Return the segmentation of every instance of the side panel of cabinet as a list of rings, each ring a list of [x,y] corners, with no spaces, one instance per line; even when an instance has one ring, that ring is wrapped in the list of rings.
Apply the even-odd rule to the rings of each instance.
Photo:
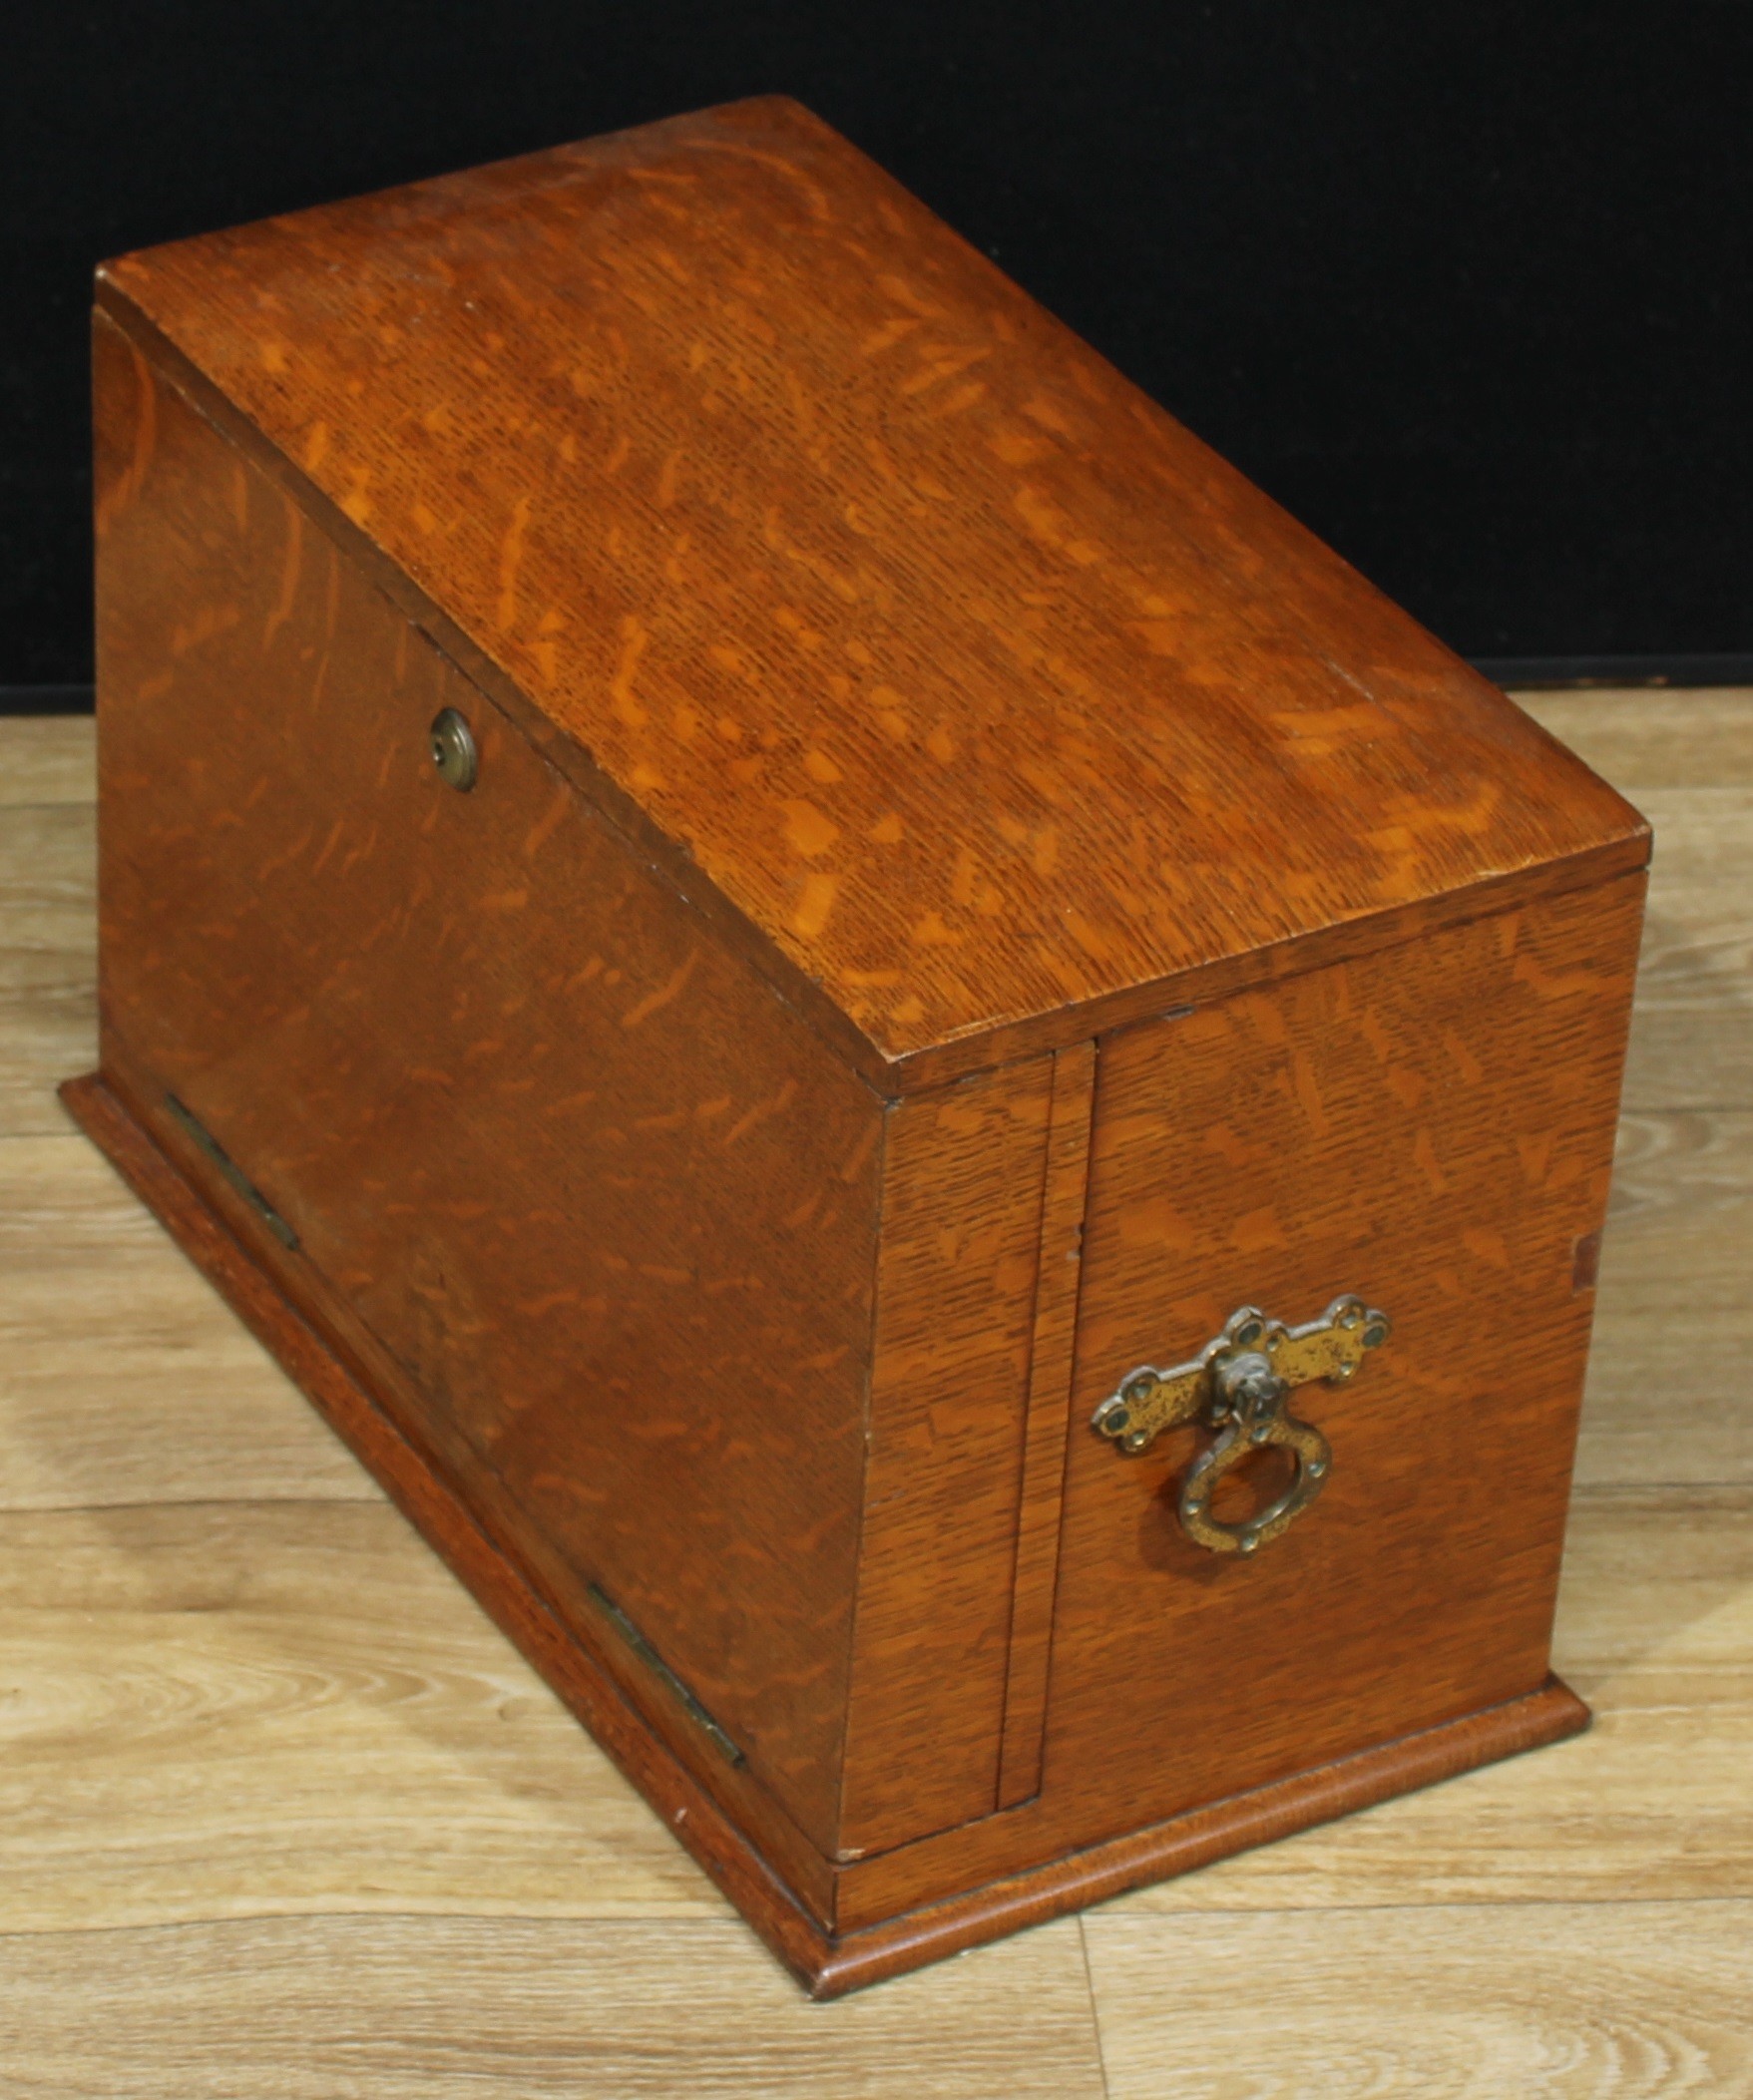
[[[507,1494],[544,1550],[614,1600],[747,1755],[749,1768],[825,1852],[834,1849],[863,1467],[882,1118],[880,1103],[624,846],[433,645],[107,324],[99,325],[103,1014],[117,1058],[186,1105],[298,1236],[298,1253],[408,1371],[437,1436]],[[427,724],[447,704],[471,717],[482,749],[479,785],[456,793],[432,769]]]
[[[1086,1844],[1532,1691],[1544,1677],[1592,1301],[1589,1247],[1605,1209],[1643,885],[1635,875],[1111,1038],[1100,1054],[1043,1800]],[[1177,1523],[1178,1483],[1212,1430],[1188,1425],[1131,1457],[1090,1431],[1089,1415],[1133,1367],[1185,1362],[1245,1303],[1299,1323],[1348,1290],[1389,1312],[1394,1335],[1347,1386],[1298,1388],[1291,1406],[1331,1441],[1331,1472],[1322,1496],[1252,1559],[1211,1553]],[[1268,1476],[1234,1488],[1238,1516],[1281,1484]]]

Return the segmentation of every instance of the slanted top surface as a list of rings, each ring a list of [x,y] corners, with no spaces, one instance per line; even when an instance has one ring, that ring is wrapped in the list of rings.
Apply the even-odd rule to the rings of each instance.
[[[621,787],[891,1059],[990,1030],[1633,836],[1639,820],[1617,796],[832,132],[788,101],[744,104],[149,251],[110,266],[111,280]]]

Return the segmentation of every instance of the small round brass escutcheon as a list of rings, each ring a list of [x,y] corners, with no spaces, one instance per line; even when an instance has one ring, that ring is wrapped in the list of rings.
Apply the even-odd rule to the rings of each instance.
[[[466,792],[476,784],[479,770],[478,750],[467,719],[455,708],[445,707],[434,719],[430,728],[430,754],[440,777],[452,788]]]

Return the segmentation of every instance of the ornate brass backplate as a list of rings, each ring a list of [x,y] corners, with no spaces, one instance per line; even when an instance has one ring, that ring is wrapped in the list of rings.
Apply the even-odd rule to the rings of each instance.
[[[1166,1429],[1197,1418],[1218,1432],[1216,1440],[1193,1462],[1182,1482],[1178,1511],[1183,1530],[1197,1543],[1215,1552],[1249,1554],[1282,1532],[1319,1495],[1331,1466],[1331,1449],[1320,1431],[1288,1412],[1291,1389],[1318,1379],[1336,1387],[1355,1376],[1367,1352],[1379,1347],[1392,1332],[1388,1317],[1351,1294],[1343,1294],[1315,1320],[1292,1329],[1253,1307],[1240,1307],[1194,1359],[1165,1371],[1145,1366],[1131,1372],[1095,1412],[1091,1426],[1128,1455],[1140,1454]],[[1269,1446],[1287,1449],[1295,1457],[1296,1474],[1282,1495],[1244,1522],[1221,1521],[1209,1513],[1210,1496],[1218,1480],[1254,1449]]]

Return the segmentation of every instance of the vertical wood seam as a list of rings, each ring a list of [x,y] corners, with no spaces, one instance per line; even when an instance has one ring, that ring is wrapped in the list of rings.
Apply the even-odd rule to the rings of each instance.
[[[1005,1635],[1005,1677],[998,1735],[994,1747],[993,1803],[996,1809],[1006,1806],[1004,1764],[1015,1695],[1019,1625],[1018,1579],[1024,1567],[1026,1518],[1032,1473],[1031,1402],[1038,1359],[1046,1266],[1053,1213],[1056,1112],[1063,1112],[1064,1091],[1058,1052],[1049,1052],[1047,1114],[1043,1127],[1039,1159],[1035,1225],[1034,1270],[1029,1287],[1028,1349],[1019,1376],[1021,1406],[1015,1450],[1015,1513]]]
[[[1045,1055],[897,1105],[890,1114],[878,1290],[877,1338],[853,1669],[841,1787],[840,1859],[858,1859],[990,1817],[998,1788],[1010,1661],[1012,1596],[1041,1254],[1044,1189],[1053,1122],[1054,1059]]]
[[[1046,1728],[1052,1624],[1056,1591],[1077,1326],[1082,1280],[1082,1238],[1087,1204],[1096,1046],[1088,1042],[1055,1054],[1031,1355],[1028,1378],[1012,1595],[1013,1603],[996,1809],[1012,1808],[1039,1793]]]
[[[874,1389],[878,1357],[883,1229],[889,1185],[895,1102],[878,1097],[879,1135],[874,1189],[875,1201],[869,1251],[869,1316],[863,1384],[862,1427],[863,1448],[860,1466],[852,1601],[847,1617],[846,1688],[835,1752],[837,1767],[831,1853],[836,1862],[841,1859],[847,1811],[848,1757],[854,1676],[857,1664],[860,1608],[865,1596],[864,1569],[869,1510],[874,1423]],[[837,1876],[831,1883],[829,1930],[838,1929],[834,1911],[838,1888]]]

